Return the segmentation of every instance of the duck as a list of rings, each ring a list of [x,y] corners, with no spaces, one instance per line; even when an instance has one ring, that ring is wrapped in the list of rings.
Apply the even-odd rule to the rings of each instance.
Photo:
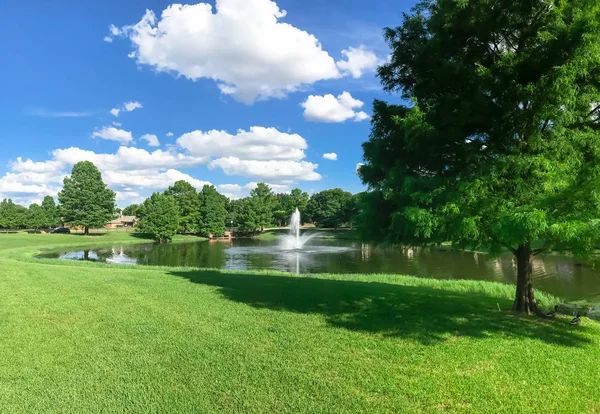
[[[578,311],[576,317],[571,320],[570,324],[575,325],[579,325],[581,323],[580,314]]]
[[[551,318],[555,317],[558,313],[559,308],[558,305],[555,305],[554,310],[550,311],[546,313],[545,312],[545,316]]]

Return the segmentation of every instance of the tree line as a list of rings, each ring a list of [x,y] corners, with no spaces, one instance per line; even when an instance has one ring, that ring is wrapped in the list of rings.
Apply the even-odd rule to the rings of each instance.
[[[63,188],[58,195],[59,204],[50,196],[45,197],[42,205],[32,204],[28,208],[15,204],[10,198],[0,202],[0,229],[33,229],[54,228],[61,224],[82,227],[87,235],[90,228],[103,228],[107,222],[118,217],[119,213],[137,218],[136,231],[147,234],[159,242],[169,242],[176,233],[187,234],[223,236],[228,228],[245,233],[257,233],[267,228],[285,226],[297,207],[300,211],[304,222],[312,222],[321,227],[338,227],[352,223],[358,212],[358,197],[338,188],[319,192],[311,195],[297,188],[288,193],[275,193],[266,183],[259,183],[248,197],[233,200],[218,192],[214,186],[206,185],[199,191],[187,181],[178,181],[164,191],[154,193],[140,205],[134,204],[120,210],[115,205],[115,192],[107,188],[98,169],[92,162],[84,161],[74,165],[71,175],[63,180]]]

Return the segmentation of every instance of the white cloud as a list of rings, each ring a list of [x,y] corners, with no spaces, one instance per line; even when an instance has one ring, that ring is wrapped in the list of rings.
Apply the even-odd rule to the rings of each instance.
[[[123,104],[123,110],[129,112],[131,112],[136,109],[140,109],[143,108],[142,104],[136,101],[131,101]]]
[[[140,102],[134,101],[130,101],[122,104],[122,106],[117,108],[111,108],[110,113],[116,117],[118,117],[121,111],[129,112],[132,112],[133,110],[143,108],[143,106]]]
[[[357,48],[351,47],[347,50],[342,50],[342,55],[347,59],[336,62],[339,69],[344,73],[349,74],[354,78],[360,78],[365,73],[374,71],[380,65],[384,63],[384,61],[378,58],[374,52],[369,50],[363,45],[362,45]]]
[[[271,180],[276,182],[301,180],[310,181],[314,181],[322,179],[321,175],[314,171],[319,165],[304,161],[294,161],[290,160],[270,161],[245,160],[235,157],[226,157],[211,161],[208,165],[209,169],[213,169],[220,168],[227,175],[237,175],[249,177],[267,181]]]
[[[175,135],[171,132],[169,132],[165,135],[168,137],[171,137]]]
[[[231,199],[237,199],[250,196],[250,191],[257,187],[257,182],[251,182],[245,185],[231,184],[221,184],[216,186],[217,190],[222,194],[226,196]],[[278,184],[266,183],[275,193],[289,193],[291,189],[290,185],[286,184]]]
[[[16,161],[9,163],[9,165],[13,171],[27,173],[25,172],[42,173],[55,173],[62,170],[63,165],[61,162],[52,160],[44,162],[35,162],[28,158],[25,162],[21,157],[18,157]]]
[[[89,111],[52,111],[41,108],[35,108],[28,112],[29,115],[47,118],[68,118],[87,117],[93,114]]]
[[[149,146],[153,147],[157,147],[160,146],[160,143],[157,136],[154,134],[146,134],[142,136],[141,135],[141,139],[147,141]]]
[[[318,122],[340,123],[350,119],[359,122],[369,118],[365,112],[355,110],[361,108],[365,104],[361,101],[353,98],[350,93],[345,91],[336,98],[331,93],[323,96],[311,95],[301,105],[304,109],[304,118],[309,121]]]
[[[112,124],[113,125],[117,127],[121,127],[122,125],[121,123],[113,121]]]
[[[91,137],[115,141],[125,144],[129,143],[133,141],[132,132],[119,129],[112,127],[103,127],[102,129],[93,133]]]
[[[304,138],[296,134],[283,133],[274,128],[267,128],[255,126],[246,131],[238,130],[236,135],[232,135],[225,131],[212,130],[207,132],[195,131],[184,134],[177,140],[177,144],[181,147],[188,150],[191,154],[215,157],[234,157],[245,160],[302,160],[305,156],[304,149],[308,148]]]
[[[121,146],[115,154],[100,154],[75,147],[64,149],[59,149],[52,152],[55,160],[67,165],[73,165],[80,161],[91,161],[102,171],[123,171],[149,169],[186,168],[195,167],[207,162],[209,158],[203,157],[196,157],[168,151],[157,150],[151,153],[143,149]]]
[[[324,154],[323,155],[324,160],[325,159],[334,161],[338,159],[336,153],[326,153]]]
[[[109,36],[105,36],[103,40],[108,43],[112,43],[113,39],[113,38]]]
[[[165,171],[158,171],[155,169],[147,169],[143,170],[138,170],[120,171],[108,170],[103,172],[103,176],[108,186],[114,188],[120,188],[134,185],[142,189],[155,190],[161,190],[165,189],[177,181],[182,180],[187,181],[195,187],[200,189],[206,184],[213,185],[209,182],[200,180],[194,178],[189,175],[174,169],[169,169]]]
[[[360,168],[361,167],[366,164],[361,163],[357,163],[356,166],[355,172],[356,170],[357,174]]]
[[[168,72],[194,80],[205,78],[215,80],[222,93],[231,95],[236,99],[249,104],[257,99],[280,98],[307,85],[326,79],[335,79],[341,76],[334,60],[322,47],[317,38],[307,32],[280,21],[286,14],[273,0],[217,0],[215,13],[208,2],[191,5],[171,4],[158,17],[149,9],[138,23],[111,31],[111,36],[122,36],[129,39],[134,50],[133,55],[139,65],[147,65],[159,72]]]

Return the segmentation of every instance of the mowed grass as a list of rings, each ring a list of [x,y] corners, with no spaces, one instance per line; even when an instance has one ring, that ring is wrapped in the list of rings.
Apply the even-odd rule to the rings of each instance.
[[[509,312],[513,287],[485,282],[441,281],[398,276],[329,276],[301,277],[272,273],[229,272],[190,269],[127,267],[30,259],[37,250],[63,245],[143,241],[124,233],[90,238],[72,235],[0,235],[0,413],[72,412],[263,413],[296,412],[300,413],[531,412],[600,413],[600,391],[596,380],[600,377],[600,324],[584,318],[581,327],[569,326],[569,316],[550,320],[517,316]],[[541,296],[548,306],[553,298]]]

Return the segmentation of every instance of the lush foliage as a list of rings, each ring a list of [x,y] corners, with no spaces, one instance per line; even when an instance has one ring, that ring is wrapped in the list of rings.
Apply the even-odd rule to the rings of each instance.
[[[511,286],[486,282],[433,280],[392,275],[315,275],[310,278],[279,274],[145,267],[123,267],[77,262],[47,264],[31,257],[37,250],[89,242],[76,235],[0,235],[0,323],[4,334],[0,335],[0,412],[11,414],[65,411],[80,412],[198,412],[347,413],[438,412],[513,413],[558,412],[589,413],[597,412],[599,397],[597,382],[589,380],[600,376],[600,325],[583,317],[582,327],[571,327],[564,316],[550,322],[536,318],[518,317],[510,313]],[[144,240],[124,233],[95,238],[97,244],[114,245]]]
[[[225,221],[227,217],[227,212],[225,206],[225,200],[223,196],[219,194],[215,187],[211,185],[205,185],[199,195],[200,203],[200,233],[206,235],[223,236],[226,230],[225,225]]]
[[[490,246],[493,250],[508,249],[517,256],[519,274],[514,309],[528,312],[536,310],[531,274],[531,257],[547,248],[569,248],[581,253],[591,251],[600,233],[600,115],[600,8],[595,0],[552,1],[488,0],[459,1],[440,0],[422,2],[399,28],[386,30],[386,37],[393,51],[390,62],[379,68],[379,75],[386,91],[401,91],[404,98],[413,100],[411,108],[374,102],[371,139],[363,145],[366,164],[359,170],[363,180],[375,193],[365,198],[367,205],[362,217],[375,217],[377,211],[389,213],[383,218],[364,222],[364,234],[400,243],[425,244],[450,240],[459,245]]]
[[[9,229],[13,229],[22,228],[26,227],[26,217],[27,209],[19,205],[13,203],[12,199],[5,199],[0,202],[0,228]]]
[[[138,216],[138,211],[140,207],[138,204],[131,204],[123,209],[121,212],[124,216]]]
[[[176,182],[165,191],[166,196],[167,195],[173,196],[179,208],[179,220],[180,230],[182,233],[193,234],[200,232],[201,226],[201,201],[198,195],[196,188],[186,181],[181,180]]]
[[[308,202],[307,207],[308,216],[320,227],[325,227],[336,228],[341,226],[350,222],[354,213],[354,202],[352,194],[339,188],[326,190],[313,194]]]
[[[272,225],[273,223],[273,212],[276,205],[276,199],[274,193],[268,185],[264,183],[258,183],[257,187],[251,191],[251,208],[253,209],[257,227],[262,231],[263,229]]]
[[[38,229],[44,227],[48,220],[47,220],[46,216],[45,211],[40,205],[34,203],[29,206],[26,215],[26,227],[34,229]]]
[[[42,202],[41,207],[44,213],[44,218],[43,227],[50,228],[59,227],[61,219],[59,209],[56,204],[54,198],[50,196],[45,196]]]
[[[104,227],[106,223],[114,218],[115,214],[115,194],[112,190],[108,189],[102,179],[101,174],[95,165],[88,161],[82,161],[74,165],[72,171],[71,176],[64,179],[63,188],[58,195],[59,201],[61,205],[61,211],[65,223],[76,226],[83,226],[87,235],[89,232],[89,228],[97,228]]]
[[[151,236],[156,242],[163,243],[171,241],[180,228],[180,208],[174,196],[160,193],[153,193],[149,198],[145,200],[142,207],[144,213],[137,226],[138,232]]]

